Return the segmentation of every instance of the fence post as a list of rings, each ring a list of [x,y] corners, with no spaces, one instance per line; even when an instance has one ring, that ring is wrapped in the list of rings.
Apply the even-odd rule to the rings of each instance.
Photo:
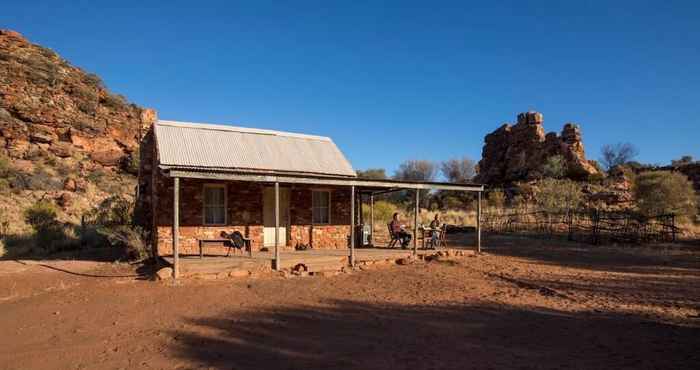
[[[570,208],[567,210],[568,216],[567,214],[568,232],[568,239],[569,241],[573,241],[573,213]]]
[[[672,242],[676,243],[676,235],[675,218],[675,214],[671,214],[671,222],[672,238]]]
[[[598,209],[594,209],[593,216],[593,244],[598,246],[599,242],[599,213]]]

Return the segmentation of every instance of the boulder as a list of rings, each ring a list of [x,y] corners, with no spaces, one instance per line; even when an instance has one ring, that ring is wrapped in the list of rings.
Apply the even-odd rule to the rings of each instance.
[[[160,269],[156,272],[156,276],[158,280],[167,280],[172,278],[173,270],[171,267],[165,267]]]
[[[592,175],[600,173],[590,160],[586,160],[580,127],[573,123],[568,123],[564,126],[560,135],[553,133],[546,133],[543,127],[543,115],[538,112],[519,113],[516,125],[505,124],[486,136],[482,154],[482,159],[479,163],[476,181],[490,185],[502,185],[520,181],[527,181],[535,179],[540,176],[543,163],[550,157],[560,155],[565,159],[569,177],[576,179],[585,179]]]
[[[59,142],[54,142],[50,145],[49,150],[57,156],[63,158],[71,157],[74,152],[74,147],[70,143],[57,141]]]

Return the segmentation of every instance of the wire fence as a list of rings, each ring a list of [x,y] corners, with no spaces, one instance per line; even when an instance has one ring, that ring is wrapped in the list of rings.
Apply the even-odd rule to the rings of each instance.
[[[672,214],[667,214],[650,217],[645,217],[633,212],[619,212],[603,211],[596,209],[586,209],[584,210],[573,210],[566,212],[547,212],[543,211],[525,212],[505,212],[498,210],[492,210],[484,212],[482,225],[485,231],[497,233],[520,233],[551,237],[556,236],[565,237],[569,240],[582,242],[597,245],[612,242],[635,244],[654,242],[675,242],[682,230],[676,226],[676,216]]]

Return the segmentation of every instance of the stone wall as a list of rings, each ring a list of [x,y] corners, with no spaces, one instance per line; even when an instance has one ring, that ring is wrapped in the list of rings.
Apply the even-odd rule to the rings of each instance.
[[[198,254],[198,239],[220,238],[221,233],[239,231],[251,240],[254,251],[260,250],[264,245],[263,220],[263,198],[264,184],[247,182],[213,181],[194,179],[180,179],[180,246],[182,254]],[[312,188],[307,186],[292,186],[290,190],[289,221],[287,227],[287,244],[282,248],[290,250],[301,244],[315,248],[347,248],[350,218],[350,189],[339,187],[323,188],[331,191],[331,223],[327,225],[313,225],[311,221],[311,196]],[[156,233],[154,242],[159,255],[168,255],[172,253],[172,233],[173,179],[156,174],[154,183],[155,201],[154,222]],[[227,224],[222,226],[203,226],[203,185],[212,183],[227,184]],[[206,249],[206,254],[226,254],[227,248],[212,246]]]

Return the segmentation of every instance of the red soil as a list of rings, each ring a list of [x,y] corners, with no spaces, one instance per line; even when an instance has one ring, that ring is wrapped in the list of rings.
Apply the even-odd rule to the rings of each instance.
[[[485,255],[463,259],[378,268],[330,277],[283,278],[275,276],[210,281],[158,282],[139,280],[133,267],[126,265],[76,261],[70,262],[46,261],[24,265],[14,261],[0,261],[0,369],[109,369],[113,368],[336,369],[551,368],[681,368],[697,366],[700,356],[700,252],[679,249],[605,248],[508,238],[489,238]]]

